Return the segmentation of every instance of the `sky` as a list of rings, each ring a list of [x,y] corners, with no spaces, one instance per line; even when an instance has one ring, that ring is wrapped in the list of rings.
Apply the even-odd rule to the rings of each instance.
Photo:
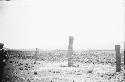
[[[73,36],[74,37],[73,44],[73,49],[76,50],[101,49],[113,49],[116,44],[121,46],[121,48],[123,48],[124,38],[124,30],[125,32],[124,25],[124,0],[12,0],[10,1],[0,1],[0,42],[4,43],[6,48],[19,49],[31,49],[35,48],[46,49],[66,49],[68,48],[68,44],[69,36]]]

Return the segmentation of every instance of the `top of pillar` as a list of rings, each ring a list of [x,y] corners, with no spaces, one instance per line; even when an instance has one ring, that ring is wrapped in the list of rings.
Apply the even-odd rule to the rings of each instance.
[[[115,50],[119,49],[118,50],[120,49],[120,45],[115,45]]]
[[[69,39],[72,40],[75,38],[73,36],[69,36]]]

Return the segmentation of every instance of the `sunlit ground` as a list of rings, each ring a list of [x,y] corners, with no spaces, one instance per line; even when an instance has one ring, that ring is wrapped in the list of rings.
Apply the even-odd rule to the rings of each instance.
[[[35,65],[34,62],[34,60],[28,59],[27,60],[21,59],[11,59],[8,61],[8,65],[5,68],[6,71],[5,74],[7,78],[5,79],[9,81],[8,82],[41,82],[123,82],[124,75],[123,74],[123,65],[122,67],[122,71],[118,73],[115,72],[115,65],[106,64],[102,64],[84,63],[75,63],[74,62],[73,67],[67,67],[67,63],[66,61],[62,62],[55,62],[41,61],[37,61]]]

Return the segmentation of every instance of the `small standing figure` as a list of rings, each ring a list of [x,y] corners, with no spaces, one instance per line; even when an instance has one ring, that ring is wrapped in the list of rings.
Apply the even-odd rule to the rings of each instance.
[[[4,44],[2,43],[0,43],[0,82],[1,82],[2,78],[3,71],[5,64],[6,66],[6,62],[9,58],[8,55],[7,50],[6,50],[3,48]]]

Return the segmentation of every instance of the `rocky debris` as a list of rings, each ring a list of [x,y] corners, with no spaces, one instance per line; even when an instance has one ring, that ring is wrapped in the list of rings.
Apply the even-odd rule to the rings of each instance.
[[[75,78],[77,79],[80,78],[85,80],[85,78],[89,79],[93,79],[98,82],[106,82],[104,81],[110,82],[108,81],[113,82],[123,82],[123,78],[122,75],[123,77],[122,73],[124,72],[118,73],[112,73],[111,70],[105,71],[108,69],[115,69],[110,67],[104,66],[106,68],[101,71],[97,71],[101,69],[95,69],[97,68],[101,68],[101,66],[97,66],[93,65],[89,66],[91,64],[88,64],[82,67],[83,64],[79,64],[79,67],[70,67],[72,68],[64,67],[60,67],[60,65],[55,67],[56,66],[50,67],[48,67],[48,65],[55,65],[53,61],[53,63],[49,62],[47,66],[45,71],[45,69],[42,69],[46,67],[41,68],[40,67],[42,67],[43,63],[38,62],[35,64],[33,64],[33,61],[29,62],[30,61],[26,60],[13,59],[9,61],[7,66],[5,67],[6,73],[5,72],[6,78],[7,81],[11,80],[11,82],[13,82],[15,79],[15,82],[37,82],[35,81],[42,82],[52,82],[50,81],[55,82],[73,82],[73,81],[74,80],[74,82],[79,82],[78,81],[73,79]],[[70,78],[71,76],[72,78],[72,79]],[[72,80],[67,80],[70,79]],[[81,82],[81,80],[79,81],[80,82]],[[45,64],[47,64],[46,62]],[[38,70],[39,67],[39,71]],[[44,77],[46,78],[43,78]]]
[[[34,75],[38,75],[38,73],[36,72],[34,72]]]
[[[89,71],[86,72],[88,73],[93,73],[93,70],[89,70]]]

